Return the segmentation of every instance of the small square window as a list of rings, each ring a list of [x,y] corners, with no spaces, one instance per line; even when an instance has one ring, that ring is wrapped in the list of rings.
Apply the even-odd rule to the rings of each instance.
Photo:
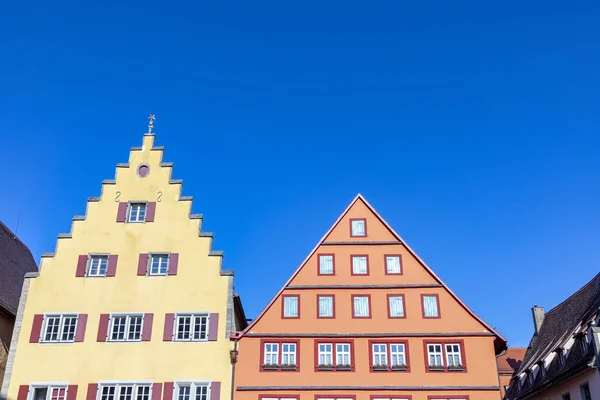
[[[369,296],[352,296],[353,317],[358,318],[370,318],[370,307]]]
[[[111,318],[111,324],[109,338],[110,341],[140,341],[141,339],[143,316],[138,314],[136,315],[113,315]]]
[[[422,295],[422,300],[423,314],[424,318],[439,318],[439,312],[438,295]]]
[[[152,276],[163,275],[168,275],[169,258],[169,254],[151,254],[149,258],[148,275]]]
[[[78,315],[70,314],[55,314],[53,315],[45,315],[44,320],[44,327],[43,334],[40,341],[46,343],[73,342],[75,338],[75,334],[78,317]]]
[[[209,317],[207,314],[177,314],[176,318],[175,333],[175,341],[206,341],[208,337],[207,335],[208,331]]]
[[[390,318],[402,318],[405,316],[404,311],[404,295],[389,295],[388,300],[389,314]]]
[[[385,256],[386,272],[387,275],[398,274],[402,274],[401,263],[401,256],[399,255],[387,255],[389,256]]]
[[[92,277],[102,277],[106,276],[107,269],[108,263],[108,255],[91,255],[89,258],[88,263],[87,276]]]
[[[128,211],[128,223],[138,223],[145,222],[147,205],[146,203],[130,203]]]
[[[334,300],[333,296],[327,295],[318,295],[318,318],[334,318]]]
[[[283,296],[283,318],[299,318],[299,296]]]
[[[333,275],[334,273],[334,255],[332,254],[322,254],[320,255],[319,256],[319,275]]]
[[[351,229],[351,236],[354,237],[365,237],[366,235],[366,219],[350,219]]]
[[[368,265],[368,256],[364,255],[359,255],[361,256],[351,256],[352,262],[352,275],[367,275],[369,274]]]

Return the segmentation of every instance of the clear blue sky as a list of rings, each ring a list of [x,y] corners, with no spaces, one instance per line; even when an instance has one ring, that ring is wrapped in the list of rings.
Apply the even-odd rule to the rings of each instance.
[[[156,113],[157,144],[166,146],[165,160],[175,162],[174,178],[184,178],[184,194],[195,196],[194,211],[205,214],[204,230],[215,232],[214,248],[225,250],[224,268],[236,269],[236,288],[243,297],[248,317],[256,316],[359,191],[472,309],[508,338],[511,345],[526,346],[532,331],[530,309],[535,303],[551,308],[594,276],[600,268],[599,235],[600,199],[600,2],[551,1],[486,2],[352,2],[183,2],[179,1],[81,2],[4,2],[0,7],[0,129],[2,154],[0,218],[14,229],[20,212],[19,234],[36,255],[54,250],[57,233],[70,231],[72,215],[84,214],[87,197],[99,195],[101,180],[114,178],[115,163],[127,161],[129,147],[140,145],[149,112]]]

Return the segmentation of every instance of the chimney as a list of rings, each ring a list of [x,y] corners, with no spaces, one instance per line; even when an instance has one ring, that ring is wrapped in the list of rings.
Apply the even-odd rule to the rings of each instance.
[[[532,313],[534,326],[535,330],[535,335],[537,335],[538,334],[540,330],[545,316],[544,309],[543,307],[540,307],[536,305],[532,308]]]

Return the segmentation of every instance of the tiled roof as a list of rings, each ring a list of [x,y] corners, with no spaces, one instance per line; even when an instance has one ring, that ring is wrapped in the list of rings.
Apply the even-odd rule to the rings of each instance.
[[[11,314],[16,315],[25,273],[37,271],[37,266],[28,247],[23,244],[10,229],[8,229],[0,220],[0,308],[2,308]]]
[[[522,362],[526,352],[527,348],[509,348],[505,354],[497,358],[497,362],[498,368],[499,373],[512,374],[518,369]]]

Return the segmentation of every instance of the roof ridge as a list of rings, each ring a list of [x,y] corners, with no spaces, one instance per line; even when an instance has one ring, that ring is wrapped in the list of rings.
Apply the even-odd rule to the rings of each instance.
[[[9,234],[13,236],[13,239],[15,239],[24,247],[30,252],[28,253],[32,253],[28,246],[9,228],[0,220],[0,224],[4,230],[6,230]]]
[[[581,287],[575,292],[573,293],[568,297],[560,303],[545,313],[545,315],[547,315],[555,311],[566,303],[573,297],[585,289],[590,285],[598,278],[600,277],[600,272],[596,275],[589,281]]]

